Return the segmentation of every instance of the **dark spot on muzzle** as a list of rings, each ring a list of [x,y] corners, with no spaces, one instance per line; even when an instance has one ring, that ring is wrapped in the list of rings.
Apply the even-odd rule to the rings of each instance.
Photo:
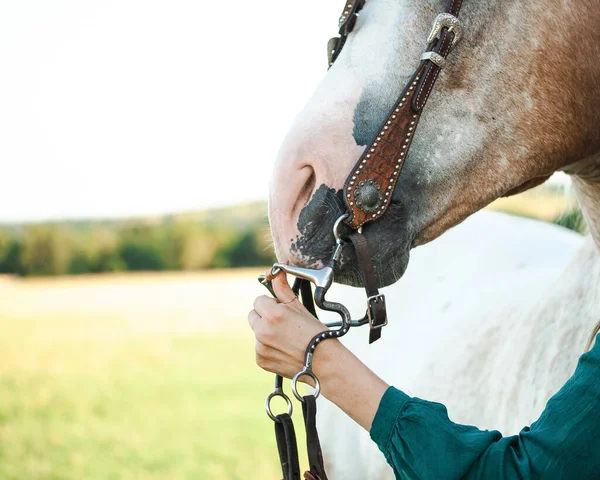
[[[297,225],[300,235],[290,244],[299,266],[314,267],[325,264],[329,261],[335,247],[335,238],[333,234],[333,226],[336,220],[347,212],[341,192],[322,184],[316,191],[306,207],[301,211]],[[365,226],[362,231],[367,240],[372,255],[373,265],[379,286],[389,285],[399,279],[406,269],[412,237],[406,228],[406,220],[405,202],[399,201],[391,204],[387,212],[381,219]],[[357,286],[364,286],[362,275],[358,268],[356,256],[350,243],[344,249],[335,280],[337,282]],[[347,234],[351,233],[349,228]]]
[[[300,234],[291,245],[291,251],[302,258],[303,266],[313,266],[319,262],[326,263],[331,255],[335,245],[335,239],[333,233],[333,226],[336,220],[346,212],[341,190],[337,191],[323,184],[316,190],[308,204],[302,210],[299,216],[297,226]]]

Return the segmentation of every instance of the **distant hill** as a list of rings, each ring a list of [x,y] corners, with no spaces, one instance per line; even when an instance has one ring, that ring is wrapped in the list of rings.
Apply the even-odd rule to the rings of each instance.
[[[255,202],[252,203],[193,212],[183,213],[172,216],[170,218],[192,221],[197,221],[207,225],[225,225],[232,228],[239,229],[246,229],[258,224],[262,224],[268,227],[267,208],[267,202]]]
[[[146,216],[122,219],[86,220],[76,220],[0,225],[0,273],[11,273],[25,276],[36,275],[54,275],[96,273],[120,271],[199,270],[210,268],[225,268],[264,265],[274,262],[269,233],[266,201],[202,211],[158,216]]]

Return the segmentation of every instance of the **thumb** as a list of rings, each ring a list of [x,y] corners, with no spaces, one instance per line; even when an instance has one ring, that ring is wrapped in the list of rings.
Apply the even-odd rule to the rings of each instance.
[[[286,274],[282,271],[273,279],[272,283],[273,289],[279,302],[287,304],[293,302],[296,298],[296,296],[292,290],[288,282]]]

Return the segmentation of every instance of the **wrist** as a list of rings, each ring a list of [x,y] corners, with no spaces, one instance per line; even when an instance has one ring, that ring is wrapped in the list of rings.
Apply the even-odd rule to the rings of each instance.
[[[388,387],[387,383],[381,379],[365,365],[337,339],[332,339],[320,344],[315,353],[313,364],[313,370],[320,382],[322,395],[335,404],[367,430],[370,430],[373,419],[379,406],[380,401]]]
[[[321,343],[315,352],[313,363],[313,371],[319,380],[321,387],[321,393],[330,400],[332,401],[336,391],[338,391],[341,384],[345,383],[345,376],[341,374],[345,368],[344,365],[348,359],[348,354],[352,355],[350,351],[337,339],[332,339]]]

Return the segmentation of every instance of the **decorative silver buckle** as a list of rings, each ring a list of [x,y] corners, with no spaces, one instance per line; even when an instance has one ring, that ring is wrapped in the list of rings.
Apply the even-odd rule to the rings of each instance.
[[[379,294],[367,298],[367,315],[371,329],[380,329],[388,324],[387,314],[386,317],[385,322],[380,325],[373,325],[374,316],[372,311],[372,307],[371,303],[372,301],[376,303],[379,301],[385,303],[385,294]]]
[[[441,31],[444,27],[448,28],[448,31],[454,34],[451,47],[453,49],[462,37],[462,27],[460,22],[457,17],[448,13],[442,13],[437,16],[433,23],[432,29],[427,39],[428,44],[430,44],[439,37]]]

